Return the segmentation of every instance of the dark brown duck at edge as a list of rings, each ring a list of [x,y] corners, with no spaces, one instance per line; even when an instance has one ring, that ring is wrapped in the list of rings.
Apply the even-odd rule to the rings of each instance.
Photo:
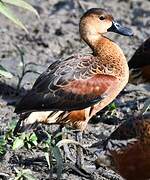
[[[114,170],[127,180],[148,180],[150,177],[150,114],[148,113],[143,116],[134,117],[122,123],[109,137],[105,144],[105,148],[104,149],[100,154],[96,161],[97,168],[98,166],[104,165]]]
[[[132,83],[136,84],[148,82],[150,83],[150,38],[148,38],[148,39],[141,44],[141,45],[136,51],[128,63],[130,71],[130,75],[129,82]]]

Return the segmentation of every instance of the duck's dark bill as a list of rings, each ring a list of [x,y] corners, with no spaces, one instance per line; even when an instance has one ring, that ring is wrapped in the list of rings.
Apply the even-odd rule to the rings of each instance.
[[[133,36],[133,32],[130,28],[124,27],[117,22],[113,21],[112,24],[112,25],[108,30],[108,31],[117,33],[122,35],[129,36]]]

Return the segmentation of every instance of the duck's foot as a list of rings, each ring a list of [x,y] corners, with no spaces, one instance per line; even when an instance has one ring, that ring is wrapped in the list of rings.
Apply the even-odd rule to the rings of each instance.
[[[63,151],[64,159],[65,163],[67,159],[73,162],[75,162],[75,160],[72,156],[68,146],[69,145],[65,144],[63,146]],[[60,127],[62,134],[62,139],[68,139],[68,135],[66,131],[66,127],[64,127],[60,126]]]

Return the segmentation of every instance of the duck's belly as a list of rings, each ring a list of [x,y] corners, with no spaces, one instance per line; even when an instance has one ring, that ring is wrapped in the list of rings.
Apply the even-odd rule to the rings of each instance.
[[[36,122],[44,124],[65,124],[69,125],[74,128],[82,130],[84,130],[87,124],[87,119],[89,119],[89,109],[91,108],[87,108],[87,109],[80,110],[68,112],[62,111],[56,111],[58,112],[51,111],[33,112],[25,119],[24,118],[23,125],[24,127],[32,124],[36,123]]]

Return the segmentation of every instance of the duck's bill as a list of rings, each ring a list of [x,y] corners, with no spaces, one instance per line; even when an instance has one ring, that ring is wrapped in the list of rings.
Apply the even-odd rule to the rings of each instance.
[[[124,27],[122,25],[115,21],[112,21],[112,25],[108,30],[108,31],[113,32],[126,36],[133,36],[133,32],[130,28]]]

